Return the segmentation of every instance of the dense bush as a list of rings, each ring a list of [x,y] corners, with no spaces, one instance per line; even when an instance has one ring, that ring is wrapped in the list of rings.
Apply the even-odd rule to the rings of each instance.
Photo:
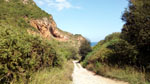
[[[66,60],[75,59],[77,59],[77,50],[69,43],[63,42],[59,42],[54,40],[48,41],[37,36],[28,35],[28,34],[26,31],[26,29],[16,28],[12,26],[11,27],[5,24],[0,24],[0,66],[0,82],[3,83],[7,83],[14,82],[12,83],[21,82],[28,82],[32,73],[42,69],[46,67],[57,67],[61,68]]]
[[[119,65],[123,65],[121,66],[126,65],[135,65],[136,63],[136,59],[137,61],[136,57],[138,53],[135,47],[128,43],[128,42],[121,39],[117,40],[113,40],[115,41],[111,43],[113,44],[110,44],[106,47],[112,51],[109,55],[107,59],[108,63],[112,65],[117,65],[115,64]]]
[[[56,58],[56,53],[49,42],[45,40],[43,40],[37,36],[34,36],[28,35],[26,31],[22,29],[1,25],[0,26],[0,64],[0,82],[6,84],[10,83],[14,83],[20,81],[26,80],[27,81],[30,77],[33,72],[43,68],[52,66],[54,62],[54,58]]]
[[[101,41],[95,46],[93,48],[92,52],[88,54],[86,59],[87,63],[90,62],[92,63],[93,62],[95,63],[96,61],[110,65],[135,65],[137,61],[136,57],[138,53],[138,50],[137,52],[136,47],[130,44],[126,41],[120,38],[120,33],[114,33],[112,34],[111,34],[107,36],[106,37],[105,39]]]

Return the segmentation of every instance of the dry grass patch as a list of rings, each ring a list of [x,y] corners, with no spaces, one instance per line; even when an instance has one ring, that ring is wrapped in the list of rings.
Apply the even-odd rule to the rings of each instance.
[[[49,69],[45,69],[36,73],[33,75],[33,79],[31,80],[29,84],[71,84],[72,82],[72,78],[73,64],[70,60],[69,62],[66,62],[64,66],[61,68],[55,68]]]
[[[112,66],[103,65],[101,64],[97,67],[91,64],[89,64],[86,68],[90,70],[95,72],[95,73],[109,78],[121,80],[128,82],[130,84],[150,84],[150,82],[146,81],[145,74],[147,73],[140,72],[133,68],[128,66],[125,67],[127,68],[119,68],[116,66],[110,67]]]

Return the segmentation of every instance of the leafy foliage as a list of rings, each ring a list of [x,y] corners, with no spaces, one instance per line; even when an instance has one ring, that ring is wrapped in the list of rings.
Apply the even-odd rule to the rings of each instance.
[[[36,36],[32,36],[27,34],[28,33],[24,31],[26,30],[21,30],[18,28],[11,27],[2,25],[0,25],[0,31],[1,29],[0,36],[0,82],[3,83],[13,83],[17,81],[28,80],[33,72],[43,68],[52,66],[54,62],[54,58],[56,57],[56,53],[49,42],[45,40],[45,41],[40,38]]]
[[[148,0],[131,0],[129,5],[129,9],[125,11],[125,13],[123,15],[122,20],[126,22],[122,30],[122,38],[127,41],[134,46],[136,46],[137,49],[139,53],[137,57],[137,65],[141,67],[146,67],[150,66],[150,10],[149,12],[150,8],[150,1]]]

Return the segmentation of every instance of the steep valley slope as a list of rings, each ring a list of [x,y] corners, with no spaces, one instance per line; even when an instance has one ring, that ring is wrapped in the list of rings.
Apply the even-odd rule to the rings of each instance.
[[[57,27],[57,26],[54,20],[53,19],[52,15],[49,14],[45,12],[38,7],[37,6],[34,1],[30,0],[1,0],[0,2],[1,6],[0,13],[0,18],[1,24],[6,23],[8,25],[15,26],[19,27],[24,28],[29,32],[27,33],[36,34],[37,34],[44,38],[51,40],[52,39],[65,42],[71,42],[74,46],[79,47],[82,41],[86,39],[82,36],[77,34],[75,35],[74,35],[68,32],[63,31]]]

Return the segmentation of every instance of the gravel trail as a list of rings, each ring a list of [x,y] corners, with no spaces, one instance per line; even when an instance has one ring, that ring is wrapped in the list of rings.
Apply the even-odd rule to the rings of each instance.
[[[92,72],[85,69],[76,61],[73,61],[74,65],[74,70],[72,75],[73,79],[73,84],[129,84],[121,81],[119,81],[107,78],[97,75],[96,75]]]

